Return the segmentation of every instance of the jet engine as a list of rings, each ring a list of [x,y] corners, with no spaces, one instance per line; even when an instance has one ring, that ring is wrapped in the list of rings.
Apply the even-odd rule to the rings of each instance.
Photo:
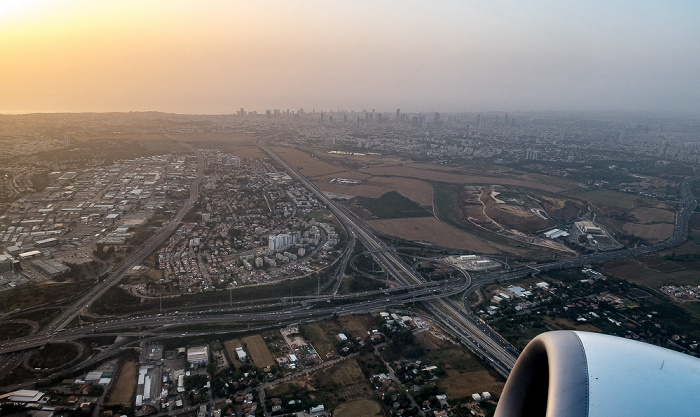
[[[700,359],[664,348],[623,338],[595,333],[572,331],[554,331],[539,335],[528,344],[519,357],[506,383],[495,413],[495,417],[540,417],[669,416],[700,416]]]

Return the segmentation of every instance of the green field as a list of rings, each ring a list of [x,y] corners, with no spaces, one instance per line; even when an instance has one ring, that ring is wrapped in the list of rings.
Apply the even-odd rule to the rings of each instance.
[[[395,191],[391,191],[378,198],[356,197],[356,201],[363,207],[368,210],[379,219],[393,219],[417,217],[430,217],[433,215],[416,203]]]

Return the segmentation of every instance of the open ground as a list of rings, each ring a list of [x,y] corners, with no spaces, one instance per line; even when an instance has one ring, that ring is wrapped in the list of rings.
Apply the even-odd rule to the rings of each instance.
[[[497,246],[468,233],[461,231],[442,222],[433,217],[424,217],[423,218],[372,220],[367,222],[370,226],[381,233],[399,237],[406,240],[425,241],[431,242],[439,246],[467,250],[484,253],[497,253],[501,251]]]
[[[444,389],[449,398],[463,398],[475,393],[487,392],[500,395],[504,386],[504,382],[486,370],[478,359],[460,346],[456,346],[437,338],[429,332],[420,332],[420,340],[426,348],[434,348],[425,356],[431,363],[435,363],[446,371],[447,377],[438,381],[438,386]]]
[[[173,134],[171,137],[193,145],[200,148],[206,148],[219,149],[224,152],[230,152],[237,156],[245,158],[264,158],[265,154],[256,146],[254,135],[240,132],[229,132],[227,133],[209,133]]]
[[[107,405],[121,405],[128,406],[131,404],[132,398],[137,382],[137,362],[133,360],[130,360],[123,363],[116,377],[116,381],[113,385],[109,393]]]
[[[573,187],[573,185],[564,181],[542,176],[539,176],[535,179],[527,175],[509,175],[500,176],[478,175],[471,173],[452,170],[449,172],[445,172],[442,167],[423,164],[418,165],[414,164],[412,165],[396,166],[372,167],[361,171],[373,175],[397,176],[458,184],[496,184],[538,189],[551,192],[561,192]]]
[[[625,223],[622,227],[622,230],[627,233],[647,240],[653,243],[666,239],[672,236],[674,229],[674,225],[670,223],[648,224]]]
[[[362,398],[370,398],[372,393],[370,389],[369,384],[356,360],[352,358],[339,363],[327,369],[318,371],[311,376],[310,383],[317,391],[313,394],[319,397],[324,404],[328,404],[333,407],[348,400]]]
[[[238,359],[236,352],[236,348],[241,347],[243,343],[237,339],[232,339],[224,342],[225,350],[230,362],[237,368],[243,364]]]
[[[384,416],[381,406],[375,401],[368,399],[357,399],[351,401],[345,402],[337,406],[333,411],[333,415],[337,417],[377,416]]]
[[[274,365],[275,363],[274,359],[261,335],[254,335],[243,338],[242,340],[248,353],[250,354],[252,362],[259,367],[263,368]]]

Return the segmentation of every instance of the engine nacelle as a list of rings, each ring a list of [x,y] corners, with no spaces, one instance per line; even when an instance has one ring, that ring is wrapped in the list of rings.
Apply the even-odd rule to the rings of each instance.
[[[700,359],[653,345],[617,337],[594,333],[574,331],[554,331],[539,335],[530,342],[520,355],[506,383],[495,413],[495,417],[542,417],[669,416],[700,416]]]

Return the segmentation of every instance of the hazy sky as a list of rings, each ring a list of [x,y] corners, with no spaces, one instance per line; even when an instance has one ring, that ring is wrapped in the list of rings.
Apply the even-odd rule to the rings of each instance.
[[[368,109],[413,111],[630,110],[677,112],[700,115],[700,1],[532,0],[376,1],[208,0],[0,0],[0,113],[152,110],[183,113],[233,113],[241,107],[251,110],[279,109],[354,110]]]

